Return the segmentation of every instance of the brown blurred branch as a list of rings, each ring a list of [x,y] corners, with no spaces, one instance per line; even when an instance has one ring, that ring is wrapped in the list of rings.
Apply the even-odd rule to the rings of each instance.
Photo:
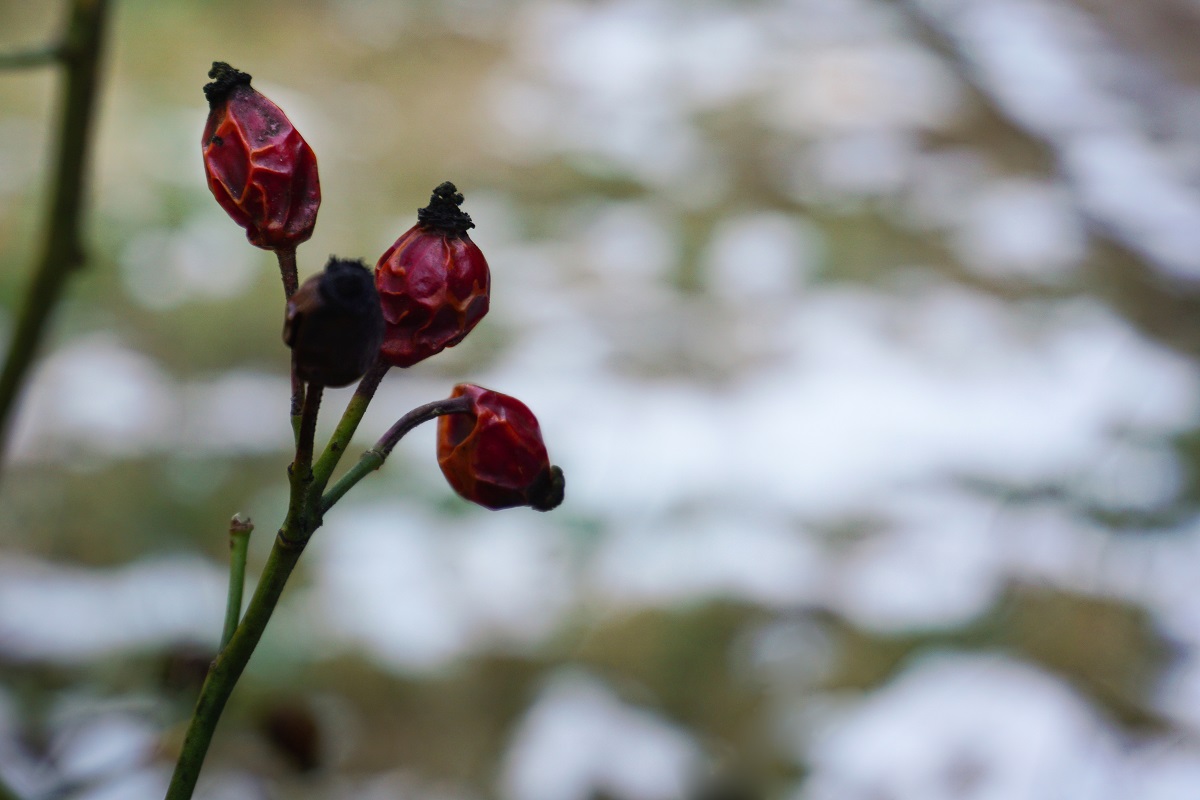
[[[15,402],[41,342],[49,317],[60,298],[68,276],[84,262],[80,230],[84,184],[93,124],[100,55],[108,0],[73,0],[65,35],[61,44],[47,49],[46,53],[54,53],[64,69],[64,84],[60,104],[56,159],[51,180],[51,197],[40,258],[10,341],[0,377],[0,470],[6,453]],[[38,51],[11,56],[9,61],[18,66],[32,66]]]

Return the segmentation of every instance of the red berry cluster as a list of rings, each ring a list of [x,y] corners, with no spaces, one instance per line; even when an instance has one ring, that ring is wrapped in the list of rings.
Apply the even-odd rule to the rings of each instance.
[[[255,246],[278,252],[289,294],[283,337],[293,356],[294,414],[304,389],[346,385],[363,377],[358,392],[369,399],[387,367],[410,367],[462,341],[489,310],[490,270],[485,257],[466,232],[475,225],[461,208],[464,198],[449,181],[435,187],[429,205],[418,211],[417,220],[377,261],[373,283],[363,263],[331,258],[325,270],[296,289],[294,249],[312,236],[321,198],[315,154],[279,107],[251,87],[251,77],[222,62],[215,62],[204,90],[211,109],[201,142],[205,172],[212,194]],[[520,400],[464,383],[439,408],[438,460],[451,486],[466,499],[493,509],[524,505],[547,511],[563,501],[563,472],[550,463],[536,418]]]

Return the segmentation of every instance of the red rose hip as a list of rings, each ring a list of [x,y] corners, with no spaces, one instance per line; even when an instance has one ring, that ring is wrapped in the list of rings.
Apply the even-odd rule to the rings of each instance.
[[[466,233],[474,225],[469,216],[459,208],[464,199],[452,183],[446,182],[434,189],[429,205],[418,212],[418,223],[401,236],[381,257],[377,263],[375,277],[386,324],[381,356],[392,366],[408,367],[460,342],[487,312],[489,305],[490,273],[486,258]]]
[[[439,465],[452,488],[465,499],[491,509],[530,506],[540,511],[548,511],[558,506],[563,500],[565,482],[561,468],[550,464],[537,420],[528,407],[515,398],[471,384],[458,384],[453,391],[450,398],[467,398],[471,411],[439,417],[437,447]]]
[[[312,236],[321,197],[315,154],[279,107],[250,86],[251,77],[222,62],[215,62],[208,76],[215,79],[203,87],[210,109],[202,140],[202,152],[207,182],[215,198],[235,222],[245,229],[249,241],[257,247],[273,250],[292,249]]]

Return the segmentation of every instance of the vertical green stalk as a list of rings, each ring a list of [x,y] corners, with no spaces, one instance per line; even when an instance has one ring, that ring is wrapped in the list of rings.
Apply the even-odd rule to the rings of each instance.
[[[252,521],[236,515],[231,520],[229,530],[230,547],[231,551],[230,577],[224,626],[219,649],[224,649],[232,637],[241,617],[247,555],[249,539],[254,527]]]
[[[311,480],[314,441],[317,418],[323,395],[323,385],[315,383],[309,383],[307,388],[301,413],[301,421],[295,459],[291,469],[294,476],[300,480],[307,482]]]
[[[201,690],[165,800],[189,800],[192,796],[206,755],[223,709],[255,649],[277,604],[285,585],[320,518],[316,510],[319,500],[310,494],[313,439],[322,393],[321,385],[311,384],[306,396],[295,459],[289,469],[291,492],[286,520],[279,531],[255,592],[241,620],[211,666]]]
[[[281,530],[266,563],[259,583],[242,620],[228,643],[217,656],[202,687],[165,800],[189,800],[192,796],[206,755],[223,708],[254,651],[277,604],[284,587],[304,548],[304,542],[295,543],[296,539]]]
[[[296,457],[290,468],[291,493],[287,517],[278,534],[257,588],[240,622],[234,622],[235,627],[216,658],[202,687],[165,800],[190,800],[223,708],[255,649],[276,606],[286,583],[311,535],[321,523],[322,514],[360,480],[381,465],[401,438],[418,425],[442,415],[469,411],[469,405],[465,398],[443,399],[414,409],[397,421],[324,498],[313,482],[311,468],[313,435],[322,392],[321,385],[309,385]],[[226,630],[230,629],[231,610],[241,605],[233,600],[233,577],[231,573],[230,603],[227,609]],[[231,524],[231,538],[238,523],[247,528],[243,540],[248,537],[250,525],[236,517]],[[376,372],[375,386],[386,367]],[[352,428],[344,434],[346,442],[353,433]],[[356,426],[360,413],[355,417],[347,411]],[[367,392],[367,403],[374,390],[373,385]],[[328,456],[333,443],[322,456]]]
[[[380,358],[365,374],[351,399],[348,403],[343,415],[323,453],[313,466],[313,493],[319,495],[323,492],[332,474],[353,437],[380,383],[391,366]]]
[[[64,87],[60,102],[56,158],[51,180],[50,205],[40,259],[13,332],[0,376],[0,466],[3,461],[8,442],[12,414],[16,398],[39,348],[50,314],[60,299],[67,277],[85,261],[80,232],[85,177],[90,153],[101,48],[106,18],[107,0],[74,0],[63,44],[58,51],[65,70]]]
[[[313,484],[312,471],[313,443],[317,418],[323,392],[323,385],[310,383],[307,387],[299,432],[295,458],[289,467],[290,497],[288,512],[279,535],[291,543],[305,542],[318,525],[319,516],[313,513],[312,505],[309,501],[310,490]]]

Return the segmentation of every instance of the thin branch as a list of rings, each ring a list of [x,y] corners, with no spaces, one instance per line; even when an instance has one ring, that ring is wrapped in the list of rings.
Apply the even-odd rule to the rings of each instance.
[[[247,555],[249,539],[254,527],[250,519],[244,519],[239,515],[234,515],[229,524],[229,537],[231,553],[230,576],[224,627],[220,643],[220,649],[224,649],[231,639],[241,617]]]
[[[291,360],[290,378],[291,382],[290,417],[294,438],[294,443],[298,445],[301,433],[301,416],[305,398],[305,389],[303,381],[298,377],[295,356],[293,352]]]
[[[276,606],[288,579],[304,548],[303,540],[296,544],[281,531],[277,537],[257,587],[244,616],[226,647],[218,654],[202,687],[165,800],[189,800],[192,796],[211,740],[224,707],[256,647]]]
[[[0,70],[13,70],[40,67],[64,59],[64,46],[56,43],[28,50],[0,53]],[[0,800],[4,797],[0,795]]]
[[[472,404],[468,397],[458,397],[439,400],[415,408],[399,419],[378,441],[373,449],[379,451],[385,459],[402,438],[413,429],[423,423],[444,415],[470,412]]]
[[[101,48],[106,18],[107,0],[73,0],[64,51],[65,80],[59,115],[57,154],[51,182],[51,197],[41,256],[11,338],[0,379],[0,466],[4,458],[15,400],[39,348],[49,317],[59,300],[67,278],[84,260],[80,231],[84,185],[93,127]]]
[[[367,371],[347,405],[345,411],[324,451],[313,467],[313,492],[319,495],[324,489],[358,427],[365,412],[379,385],[391,366],[382,360],[377,360],[375,364]]]
[[[314,530],[321,524],[322,514],[366,474],[380,466],[399,440],[414,427],[444,414],[461,413],[470,409],[466,398],[444,399],[420,407],[403,416],[323,499],[320,495],[324,484],[316,484],[311,463],[314,433],[322,392],[321,385],[309,385],[304,404],[295,460],[291,467],[291,492],[287,517],[279,531],[257,587],[242,618],[214,662],[203,684],[165,800],[190,800],[223,709],[262,636],[289,577]],[[379,362],[366,374],[321,460],[326,481],[356,427],[388,366]]]
[[[244,615],[211,667],[201,690],[165,800],[188,800],[192,797],[201,768],[223,709],[255,649],[277,604],[287,581],[319,520],[312,507],[315,503],[310,497],[312,444],[323,387],[313,383],[308,388],[302,414],[303,419],[295,458],[290,468],[291,490],[287,517],[279,531],[258,584]]]
[[[307,481],[311,480],[312,462],[316,424],[324,387],[320,384],[310,383],[305,394],[303,407],[301,413],[301,423],[295,459],[293,463],[293,470],[301,478]]]
[[[364,453],[359,460],[321,499],[320,512],[325,513],[355,485],[370,473],[380,468],[401,438],[420,424],[448,414],[469,412],[471,406],[469,398],[460,397],[432,402],[412,410],[395,423],[378,441],[374,447]]]
[[[278,261],[285,295],[285,301],[289,301],[297,291],[299,286],[296,253],[296,248],[274,250]],[[304,402],[304,385],[297,374],[294,358],[291,367],[291,400],[290,411],[295,443],[299,443],[300,435],[301,413]]]
[[[298,439],[295,457],[289,468],[290,496],[288,512],[279,534],[288,543],[302,547],[319,524],[319,517],[313,513],[313,504],[308,500],[313,483],[312,472],[313,443],[317,419],[324,386],[314,383],[307,386],[298,434]]]
[[[320,511],[323,514],[331,508],[354,486],[368,475],[382,467],[386,457],[376,449],[372,448],[363,453],[359,460],[324,494],[321,500]]]

